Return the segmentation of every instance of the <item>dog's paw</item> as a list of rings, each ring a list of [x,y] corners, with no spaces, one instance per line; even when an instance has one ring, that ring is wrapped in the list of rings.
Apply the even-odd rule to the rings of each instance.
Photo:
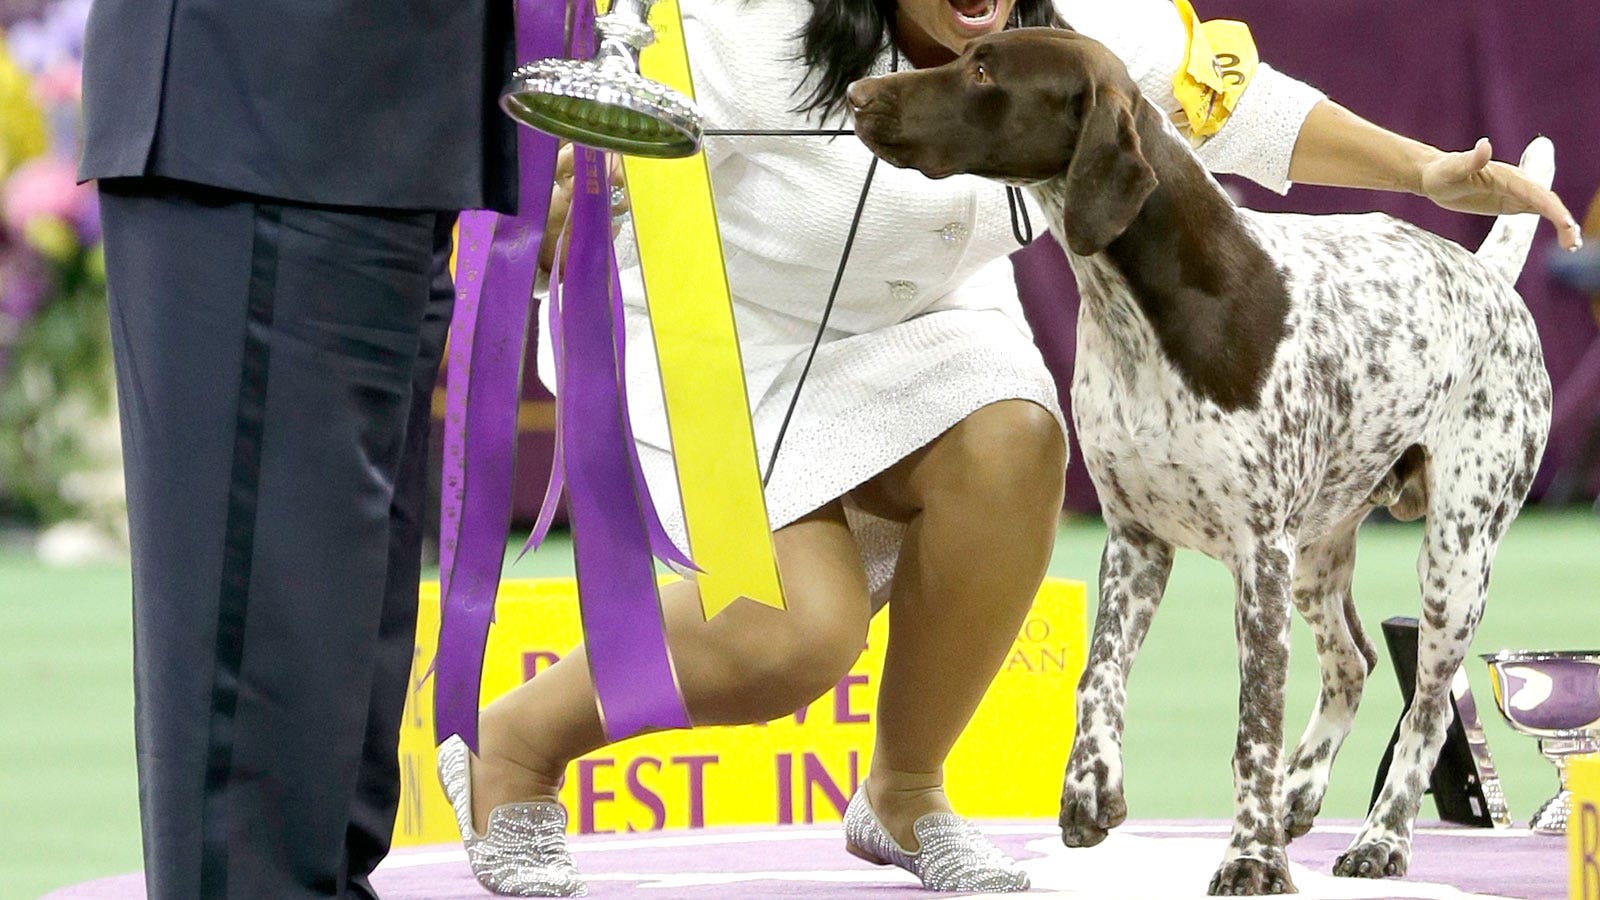
[[[1323,792],[1318,790],[1314,784],[1304,784],[1289,791],[1284,801],[1283,825],[1286,838],[1292,840],[1306,834],[1312,829],[1315,818],[1319,811],[1323,800]]]
[[[1298,892],[1291,880],[1286,857],[1281,856],[1273,861],[1243,857],[1232,860],[1223,864],[1211,881],[1208,891],[1211,896],[1250,896],[1293,893]]]
[[[1407,872],[1409,853],[1407,849],[1381,839],[1355,843],[1335,861],[1333,875],[1343,877],[1376,878],[1404,876]]]
[[[1127,807],[1120,784],[1106,784],[1092,778],[1080,781],[1069,774],[1063,789],[1059,819],[1063,844],[1069,847],[1089,847],[1099,844],[1107,837],[1109,830],[1121,824],[1127,817]]]

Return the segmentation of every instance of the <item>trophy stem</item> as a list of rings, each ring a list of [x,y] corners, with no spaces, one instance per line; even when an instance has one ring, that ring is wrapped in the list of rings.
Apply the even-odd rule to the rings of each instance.
[[[1556,795],[1545,802],[1536,812],[1530,822],[1530,829],[1535,833],[1554,836],[1565,836],[1568,817],[1571,811],[1571,791],[1562,788]]]
[[[613,19],[630,20],[642,24],[648,20],[648,11],[657,0],[614,0],[607,13],[601,19]]]
[[[653,30],[648,24],[648,11],[657,0],[614,0],[610,10],[596,21],[595,26],[600,40],[595,62],[603,68],[613,68],[632,73],[638,72],[640,52],[654,40]]]
[[[1571,792],[1568,781],[1570,757],[1575,754],[1593,752],[1596,748],[1595,741],[1588,739],[1546,739],[1539,742],[1541,752],[1557,770],[1559,788],[1557,794],[1542,805],[1530,821],[1530,829],[1537,833],[1551,835],[1565,835],[1567,821],[1571,811]]]

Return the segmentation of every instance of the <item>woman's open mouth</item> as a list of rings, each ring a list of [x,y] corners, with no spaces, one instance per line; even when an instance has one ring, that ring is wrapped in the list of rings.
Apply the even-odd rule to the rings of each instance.
[[[952,11],[954,22],[958,30],[971,37],[981,36],[990,33],[998,17],[999,0],[946,0]]]

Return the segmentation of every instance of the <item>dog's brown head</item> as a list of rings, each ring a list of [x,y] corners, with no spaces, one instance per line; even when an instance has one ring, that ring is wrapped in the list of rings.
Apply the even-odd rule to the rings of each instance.
[[[1069,30],[1026,27],[973,40],[959,58],[941,67],[860,80],[847,90],[859,136],[874,153],[895,166],[914,168],[933,178],[969,173],[1013,183],[1037,183],[1065,174],[1066,210],[1064,229],[1071,250],[1083,256],[1102,251],[1128,227],[1157,183],[1155,173],[1141,152],[1135,113],[1142,101],[1123,64],[1101,44]]]

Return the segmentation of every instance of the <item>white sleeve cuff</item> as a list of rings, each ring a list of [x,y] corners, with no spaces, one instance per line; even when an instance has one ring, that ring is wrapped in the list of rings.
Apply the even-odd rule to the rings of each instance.
[[[1290,162],[1303,124],[1312,109],[1327,97],[1320,90],[1275,70],[1263,62],[1223,128],[1196,151],[1204,164],[1213,172],[1238,174],[1281,194],[1288,192]]]

